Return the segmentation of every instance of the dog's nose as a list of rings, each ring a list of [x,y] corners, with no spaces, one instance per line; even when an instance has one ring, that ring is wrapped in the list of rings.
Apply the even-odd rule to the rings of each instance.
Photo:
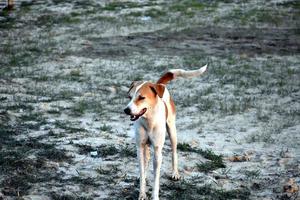
[[[128,115],[130,115],[131,112],[129,108],[128,107],[124,109],[124,112]]]

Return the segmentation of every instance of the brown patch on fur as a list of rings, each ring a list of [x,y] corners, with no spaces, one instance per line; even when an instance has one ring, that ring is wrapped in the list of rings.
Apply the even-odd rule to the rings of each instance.
[[[155,84],[152,86],[150,86],[151,90],[161,98],[162,98],[164,93],[165,87],[163,84]]]
[[[156,85],[152,83],[146,83],[139,89],[138,93],[142,96],[146,98],[143,100],[139,100],[139,99],[138,95],[134,101],[134,102],[138,107],[142,102],[146,101],[148,105],[151,105],[149,106],[154,107],[156,103],[157,99],[156,98],[156,94],[153,93],[151,87],[153,87]]]
[[[168,72],[166,73],[162,76],[160,78],[156,83],[159,84],[163,84],[165,85],[169,82],[175,78],[175,74],[172,73],[172,72]]]

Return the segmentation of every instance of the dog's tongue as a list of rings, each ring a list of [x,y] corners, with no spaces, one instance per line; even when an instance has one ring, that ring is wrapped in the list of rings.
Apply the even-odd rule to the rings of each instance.
[[[130,115],[130,120],[133,121],[137,121],[135,120],[139,119],[139,117],[143,115],[147,110],[146,108],[145,108],[141,110],[139,114],[135,115]]]
[[[135,121],[140,117],[137,115],[131,115],[130,118],[131,121]]]

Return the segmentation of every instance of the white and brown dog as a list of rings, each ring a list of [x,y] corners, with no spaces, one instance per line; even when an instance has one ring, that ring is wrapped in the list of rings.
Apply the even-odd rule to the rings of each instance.
[[[126,108],[123,111],[130,116],[131,121],[134,121],[135,133],[137,149],[137,154],[139,159],[140,181],[140,190],[139,199],[146,199],[146,174],[150,157],[150,144],[153,148],[154,154],[153,162],[154,176],[154,181],[152,199],[157,200],[159,199],[159,187],[160,171],[162,160],[162,149],[164,145],[166,131],[170,138],[172,150],[172,179],[177,180],[180,178],[177,166],[177,139],[175,121],[176,116],[175,109],[175,105],[166,86],[166,84],[175,78],[179,77],[188,78],[200,75],[206,71],[207,65],[197,70],[187,71],[180,69],[173,69],[164,74],[155,84],[147,81],[134,81],[131,85],[128,94],[130,101]]]

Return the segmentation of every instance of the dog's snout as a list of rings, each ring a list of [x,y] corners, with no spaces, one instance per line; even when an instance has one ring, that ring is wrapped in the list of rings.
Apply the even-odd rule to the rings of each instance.
[[[130,115],[131,111],[127,106],[124,110],[124,112],[128,115]]]

